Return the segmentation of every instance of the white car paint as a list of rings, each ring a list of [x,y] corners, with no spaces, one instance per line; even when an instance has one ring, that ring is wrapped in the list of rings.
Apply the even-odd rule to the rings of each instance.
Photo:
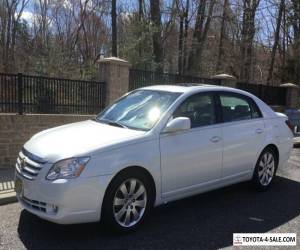
[[[186,193],[191,189],[200,184],[213,182],[217,182],[221,179],[222,163],[222,141],[215,142],[211,142],[211,137],[222,137],[221,124],[208,126],[192,129],[181,133],[171,134],[162,134],[160,138],[161,161],[162,187],[162,193],[163,197],[170,197],[177,193]]]
[[[292,147],[292,141],[293,135],[285,123],[286,117],[275,113],[264,103],[253,95],[237,89],[207,85],[189,87],[179,86],[151,86],[143,89],[177,92],[182,92],[181,96],[169,107],[156,124],[150,131],[142,131],[120,128],[105,124],[97,123],[91,120],[62,126],[46,130],[35,135],[24,145],[24,149],[47,162],[38,164],[22,153],[20,157],[24,157],[26,162],[34,164],[41,169],[34,180],[28,180],[16,170],[16,176],[23,181],[23,196],[18,195],[18,199],[23,207],[32,213],[47,220],[62,224],[89,222],[100,220],[103,197],[108,185],[116,174],[127,167],[134,166],[142,167],[150,173],[153,178],[156,190],[155,205],[159,205],[163,203],[231,184],[251,179],[257,159],[264,148],[271,143],[277,146],[279,153],[279,167],[283,166],[289,157]],[[191,95],[207,91],[227,91],[241,94],[252,98],[261,110],[263,118],[233,122],[221,123],[209,126],[200,127],[177,133],[164,133],[164,129],[178,105]],[[60,179],[53,181],[46,180],[46,175],[53,164],[63,159],[81,156],[90,156],[90,160],[81,175],[74,179]],[[49,206],[53,204],[58,207],[58,212],[52,212],[37,210],[34,202],[38,202],[38,206]]]

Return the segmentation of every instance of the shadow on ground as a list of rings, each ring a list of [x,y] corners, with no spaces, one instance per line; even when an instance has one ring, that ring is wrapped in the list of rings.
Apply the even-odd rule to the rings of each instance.
[[[106,233],[104,228],[99,223],[65,226],[57,225],[42,220],[25,211],[21,212],[18,229],[19,236],[27,249],[36,249],[59,248],[63,249],[80,248],[88,249],[95,248],[104,249],[147,248],[157,248],[180,249],[184,248],[213,249],[220,248],[232,245],[232,234],[236,232],[266,232],[283,224],[300,215],[300,183],[282,177],[278,177],[269,191],[265,192],[256,192],[249,183],[243,183],[176,202],[156,208],[144,226],[132,234],[119,236],[112,236]]]

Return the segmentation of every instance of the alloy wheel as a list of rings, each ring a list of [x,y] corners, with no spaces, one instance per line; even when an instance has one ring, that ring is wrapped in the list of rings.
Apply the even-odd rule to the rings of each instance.
[[[147,192],[145,187],[142,182],[134,178],[130,178],[125,181],[120,185],[115,194],[113,201],[113,211],[114,217],[118,224],[124,227],[132,227],[140,221],[144,214],[146,208],[147,202]]]
[[[258,167],[258,174],[259,180],[261,185],[266,186],[268,186],[271,182],[274,176],[275,168],[275,160],[273,156],[270,152],[266,152],[261,158]]]

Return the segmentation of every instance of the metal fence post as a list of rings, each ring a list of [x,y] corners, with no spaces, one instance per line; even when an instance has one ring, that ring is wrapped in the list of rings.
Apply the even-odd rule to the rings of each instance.
[[[259,86],[259,97],[260,99],[264,99],[263,85],[261,84],[257,85]]]
[[[106,95],[107,91],[106,93],[107,89],[106,91],[107,86],[105,85],[108,83],[104,82],[103,83],[99,83],[101,88],[102,85],[101,98],[102,99],[101,102],[102,102],[101,105],[101,110],[103,110],[106,106],[106,100],[107,102],[106,97]]]
[[[22,73],[18,73],[17,77],[18,81],[18,111],[19,115],[22,115],[23,113],[23,97],[22,99],[23,93],[23,77]]]

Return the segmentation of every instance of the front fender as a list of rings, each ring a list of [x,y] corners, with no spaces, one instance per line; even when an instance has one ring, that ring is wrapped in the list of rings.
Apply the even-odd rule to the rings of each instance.
[[[122,170],[128,167],[135,166],[141,167],[147,170],[152,176],[154,180],[156,189],[157,198],[159,199],[161,194],[161,177],[160,158],[159,143],[158,139],[152,139],[147,141],[139,142],[108,151],[99,153],[92,156],[90,161],[86,167],[85,171],[82,172],[83,177],[90,177],[108,175],[112,175],[113,177]]]

